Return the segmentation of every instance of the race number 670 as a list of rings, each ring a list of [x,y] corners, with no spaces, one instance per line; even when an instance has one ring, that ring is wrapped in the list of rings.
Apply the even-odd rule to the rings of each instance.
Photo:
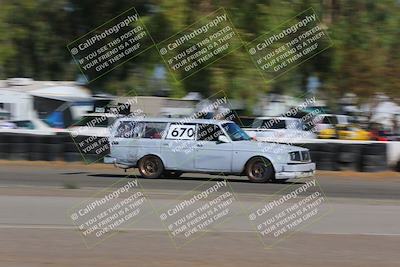
[[[194,139],[195,133],[195,125],[171,125],[169,132],[167,136],[168,139],[182,139],[189,140]]]

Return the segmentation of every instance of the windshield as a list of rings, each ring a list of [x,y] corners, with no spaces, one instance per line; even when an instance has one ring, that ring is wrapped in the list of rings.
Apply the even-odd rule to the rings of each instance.
[[[221,126],[225,129],[225,130],[229,136],[232,140],[232,141],[236,141],[251,140],[251,139],[237,124],[233,123],[226,123]]]

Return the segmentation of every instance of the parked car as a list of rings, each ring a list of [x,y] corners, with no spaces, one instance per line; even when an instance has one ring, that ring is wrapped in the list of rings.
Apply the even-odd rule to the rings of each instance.
[[[390,129],[384,125],[380,123],[373,123],[369,125],[369,126],[371,134],[371,140],[380,141],[400,141],[400,135],[395,131],[392,130],[394,129]]]
[[[368,131],[362,129],[356,126],[352,125],[335,125],[337,126],[327,128],[320,131],[318,137],[322,139],[332,139],[353,140],[371,140],[372,134]]]
[[[349,125],[350,123],[350,117],[345,115],[327,114],[319,114],[315,117],[314,122],[315,126],[316,124],[316,129],[319,133],[322,130],[329,128],[333,128],[336,125]]]
[[[116,121],[112,129],[110,141],[111,151],[110,155],[106,157],[103,162],[113,164],[117,167],[125,169],[137,167],[144,178],[155,178],[163,176],[170,177],[178,177],[185,172],[200,172],[214,174],[221,174],[246,175],[253,182],[262,182],[314,176],[315,164],[311,162],[309,151],[304,148],[278,144],[267,144],[254,141],[236,124],[231,121],[196,119],[189,122],[183,122],[179,119],[165,118],[148,118],[144,119],[122,118]],[[265,146],[271,146],[271,149],[265,149]]]
[[[395,134],[392,134],[390,131],[382,129],[378,130],[377,129],[373,129],[372,131],[371,129],[371,140],[380,141],[400,141],[400,136]]]
[[[289,143],[293,142],[293,140],[310,139],[316,138],[316,134],[311,131],[306,131],[301,119],[289,117],[257,117],[253,122],[251,128],[244,128],[244,129],[248,135],[254,138],[258,141]]]

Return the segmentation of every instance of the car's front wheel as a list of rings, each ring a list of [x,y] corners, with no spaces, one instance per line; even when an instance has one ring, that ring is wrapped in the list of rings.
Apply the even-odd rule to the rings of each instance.
[[[162,174],[164,170],[164,166],[160,158],[156,156],[149,155],[144,157],[139,161],[138,168],[141,175],[145,178],[159,178]]]
[[[247,163],[246,168],[246,174],[249,179],[251,182],[262,183],[269,181],[273,181],[275,180],[275,176],[274,169],[271,162],[267,159],[261,157],[257,157],[252,159]]]

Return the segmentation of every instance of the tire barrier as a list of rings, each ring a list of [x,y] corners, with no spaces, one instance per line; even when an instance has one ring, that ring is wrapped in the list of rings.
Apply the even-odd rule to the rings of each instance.
[[[0,133],[0,160],[20,160],[43,161],[53,161],[60,160],[68,162],[76,162],[83,161],[87,163],[98,162],[102,162],[102,158],[110,152],[107,138],[101,137],[80,136],[73,138],[67,133],[63,133],[50,136],[16,134],[8,133]],[[316,164],[318,170],[340,171],[347,170],[370,172],[384,171],[388,169],[388,147],[392,144],[380,142],[350,143],[327,142],[329,143],[316,142],[314,143],[296,144],[310,150],[311,158]],[[400,161],[396,161],[393,167],[400,172]]]
[[[42,161],[55,161],[59,160],[64,161],[81,161],[82,157],[74,143],[71,143],[71,139],[68,135],[64,134],[43,136],[41,135],[29,135],[2,133],[0,136],[0,159],[7,160],[19,160]],[[72,151],[73,156],[69,155]],[[69,141],[70,143],[66,143],[65,141]]]
[[[373,143],[363,146],[361,156],[362,160],[360,161],[362,162],[361,166],[360,171],[367,172],[375,172],[387,170],[387,155],[386,151],[387,147],[386,144],[382,143]]]
[[[323,144],[317,143],[308,143],[304,144],[297,144],[297,146],[300,146],[309,149],[310,151],[311,160],[316,163],[316,167],[318,170],[322,170],[335,171],[339,170],[337,159],[336,160],[337,154],[337,144],[327,143]]]
[[[338,170],[344,171],[345,170],[353,170],[360,171],[362,166],[362,151],[363,145],[355,144],[338,144],[338,152],[337,164]]]
[[[79,152],[84,160],[88,163],[96,162],[100,160],[110,153],[109,143],[107,137],[84,136],[79,136],[73,139],[74,143],[73,144],[78,151],[72,151],[72,144],[68,145],[70,146],[69,150],[72,152]]]
[[[83,158],[76,144],[75,143],[73,138],[68,134],[63,134],[62,137],[64,148],[63,146],[64,156],[64,161],[69,162],[78,162],[83,160]]]
[[[383,171],[388,169],[387,156],[387,143],[358,143],[354,144],[348,143],[308,143],[304,144],[296,144],[299,146],[309,149],[312,161],[316,163],[317,170],[340,171],[350,170],[354,171],[371,172]]]
[[[31,144],[30,148],[29,155],[30,160],[35,161],[41,160],[44,161],[50,161],[63,160],[63,146],[62,137],[57,135],[53,136],[39,136],[35,135],[28,138],[31,140]]]

